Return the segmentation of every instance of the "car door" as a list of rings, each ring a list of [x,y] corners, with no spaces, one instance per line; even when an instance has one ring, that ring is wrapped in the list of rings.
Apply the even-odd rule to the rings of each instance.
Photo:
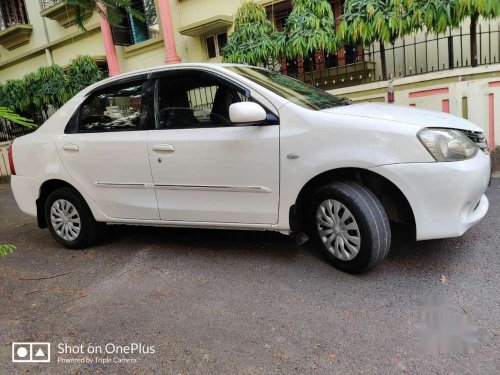
[[[107,217],[122,219],[159,219],[157,203],[150,169],[147,146],[148,101],[146,93],[148,82],[144,76],[135,79],[117,83],[94,92],[86,99],[68,125],[64,135],[60,136],[57,141],[57,148],[64,165],[70,175],[89,195]]]
[[[229,120],[229,106],[234,102],[250,100],[248,92],[220,76],[204,71],[183,69],[164,73],[156,78],[155,85],[156,129],[148,131],[148,149],[161,220],[168,221],[262,224],[275,224],[278,219],[279,187],[279,122],[276,116],[269,115],[270,120],[263,124],[238,127]]]

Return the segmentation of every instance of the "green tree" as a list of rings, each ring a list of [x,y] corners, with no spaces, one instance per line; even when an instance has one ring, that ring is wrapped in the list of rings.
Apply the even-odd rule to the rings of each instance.
[[[442,34],[446,32],[448,28],[458,28],[464,19],[470,17],[470,49],[471,53],[470,58],[472,66],[476,66],[478,62],[477,53],[477,24],[479,17],[490,19],[500,16],[500,1],[486,0],[416,0],[412,5],[415,22],[427,28],[427,30],[438,34]],[[449,43],[451,48],[451,39]]]
[[[472,66],[477,66],[478,62],[477,51],[477,25],[479,17],[482,17],[486,19],[491,19],[500,16],[500,0],[454,0],[449,2],[453,4],[454,17],[461,21],[470,16],[470,47],[471,53],[470,57]]]
[[[456,17],[454,7],[458,0],[417,0],[412,2],[412,15],[416,28],[421,28],[425,27],[428,31],[437,34],[442,34],[446,32],[449,27],[455,28],[459,26],[461,21]]]
[[[66,80],[64,70],[59,66],[54,64],[46,67],[41,67],[36,71],[25,75],[21,81],[21,85],[23,93],[22,97],[18,99],[19,101],[19,109],[24,113],[28,113],[32,117],[36,117],[36,114],[43,113],[46,119],[48,116],[48,111],[49,107],[58,108],[68,100],[71,96],[66,87]]]
[[[75,23],[79,28],[85,31],[86,30],[85,25],[89,20],[94,12],[96,12],[107,20],[112,26],[119,27],[122,21],[122,10],[125,10],[126,12],[140,20],[144,20],[144,15],[133,8],[131,0],[66,0],[67,5],[75,7],[76,14]],[[105,11],[99,6],[99,2],[105,7],[106,11]]]
[[[227,44],[222,48],[221,53],[225,62],[234,63],[246,63],[251,65],[268,64],[270,59],[277,57],[278,53],[278,40],[279,34],[270,20],[268,20],[265,9],[262,5],[252,1],[247,1],[239,7],[234,23],[234,31],[230,36]]]
[[[71,93],[70,97],[71,97],[83,89],[92,84],[97,82],[102,79],[102,74],[94,58],[87,56],[78,56],[70,61],[66,74],[68,88],[67,90]]]
[[[102,78],[102,74],[95,60],[89,56],[80,56],[71,60],[66,73],[59,65],[53,65],[46,67],[41,67],[37,71],[27,74],[21,79],[9,80],[3,85],[0,84],[0,107],[4,107],[33,119],[38,123],[43,122],[48,116],[48,112],[49,108],[57,109],[65,103],[74,95],[86,87],[98,81]]]
[[[378,41],[380,44],[380,50],[383,80],[387,80],[387,69],[384,43],[394,43],[397,38],[403,37],[418,28],[412,15],[412,0],[346,0],[344,4],[342,18],[337,32],[339,36],[344,42],[358,44],[366,46]]]
[[[336,53],[338,46],[337,39],[335,33],[335,22],[333,12],[330,3],[325,0],[293,0],[293,8],[291,13],[285,23],[284,30],[280,38],[280,52],[288,58],[305,57],[318,51],[322,51],[330,53]]]
[[[414,0],[411,5],[412,9],[411,11],[414,22],[415,28],[419,30],[423,30],[425,26],[426,31],[436,34],[445,34],[448,28],[456,28],[460,26],[460,20],[455,16],[454,5],[457,0]],[[453,51],[453,38],[450,34],[448,37],[448,45],[449,67],[453,68],[454,64]]]
[[[25,95],[23,85],[23,79],[14,79],[12,80],[8,80],[5,84],[0,86],[0,106],[8,108],[12,111],[17,112],[22,112],[22,102]]]

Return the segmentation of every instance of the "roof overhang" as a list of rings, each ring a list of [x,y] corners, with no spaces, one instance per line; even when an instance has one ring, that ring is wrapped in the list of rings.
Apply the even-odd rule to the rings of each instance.
[[[179,30],[180,34],[188,36],[196,37],[206,35],[227,31],[228,28],[232,26],[233,22],[233,17],[225,15],[218,15],[203,20],[198,22],[193,23],[183,26]]]

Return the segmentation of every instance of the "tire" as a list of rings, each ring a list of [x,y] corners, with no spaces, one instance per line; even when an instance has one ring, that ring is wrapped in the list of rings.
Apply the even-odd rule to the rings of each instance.
[[[345,182],[335,182],[319,188],[312,196],[312,205],[309,216],[309,230],[311,236],[322,250],[332,264],[337,268],[346,272],[355,274],[365,272],[373,268],[384,260],[388,253],[391,245],[391,230],[386,213],[379,200],[369,189],[354,182],[347,181]]]
[[[70,188],[61,188],[51,193],[48,197],[45,203],[45,217],[48,228],[55,240],[65,247],[71,249],[82,249],[88,247],[95,239],[97,232],[97,224],[88,206],[82,196],[77,192]],[[60,222],[66,223],[72,226],[65,231]]]

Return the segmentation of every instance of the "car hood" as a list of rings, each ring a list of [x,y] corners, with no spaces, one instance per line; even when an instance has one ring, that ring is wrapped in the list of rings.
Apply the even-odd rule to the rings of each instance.
[[[406,107],[389,104],[364,103],[362,104],[355,104],[322,110],[325,112],[335,114],[360,117],[369,118],[377,120],[394,121],[402,124],[406,124],[423,127],[442,128],[447,128],[465,130],[478,132],[482,132],[482,129],[476,125],[462,118],[446,113],[424,110],[411,107]]]

